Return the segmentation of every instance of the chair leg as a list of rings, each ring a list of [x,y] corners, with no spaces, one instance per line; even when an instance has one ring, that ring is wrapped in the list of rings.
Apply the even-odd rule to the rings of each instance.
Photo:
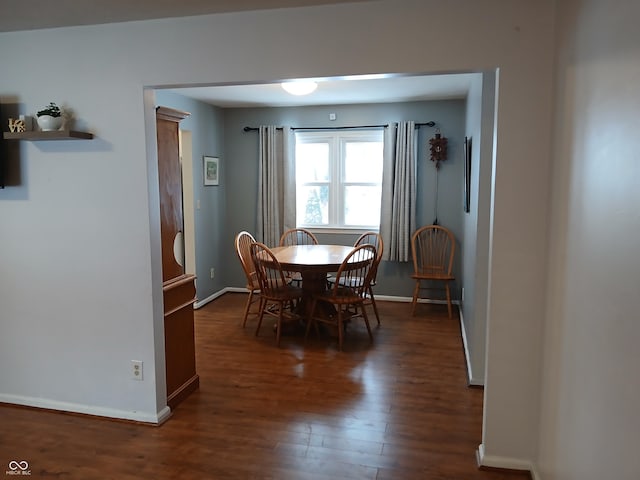
[[[379,315],[377,307],[373,293],[371,287],[369,287],[368,292],[369,295],[371,299],[371,303],[373,307],[374,313],[375,314],[378,326],[381,324]],[[363,309],[364,311],[364,307],[363,305]]]
[[[416,307],[417,303],[417,300],[420,288],[420,280],[416,280],[416,284],[414,290],[412,302],[412,316],[416,315],[415,314]]]
[[[309,308],[309,313],[307,319],[307,324],[305,334],[305,342],[307,340],[311,325],[312,322],[315,323],[314,319],[313,321],[313,316],[315,312],[315,309],[317,301],[313,299],[310,307]],[[318,332],[317,327],[317,325],[315,325],[316,329],[316,332]]]
[[[252,303],[254,294],[253,290],[249,290],[249,296],[246,304],[244,314],[242,327],[244,328],[246,325],[247,318],[249,313],[251,303]]]
[[[279,312],[276,329],[276,344],[279,348],[280,344],[280,340],[282,327],[282,323],[284,312],[284,302],[280,302],[279,305]]]
[[[264,311],[266,307],[266,303],[267,303],[265,299],[261,297],[260,299],[259,310],[259,316],[256,329],[255,336],[258,336],[259,331],[261,326],[264,314]]]
[[[450,290],[449,281],[445,282],[445,286],[447,302],[448,310],[448,314],[449,318],[452,318],[452,308]]]
[[[362,312],[362,316],[364,320],[368,333],[370,340],[371,344],[373,342],[373,338],[369,322],[368,317],[364,308],[364,306],[363,305]]]
[[[338,308],[338,336],[339,350],[342,351],[343,341],[344,332],[343,331],[343,321],[342,316],[343,318],[343,313],[341,308]]]

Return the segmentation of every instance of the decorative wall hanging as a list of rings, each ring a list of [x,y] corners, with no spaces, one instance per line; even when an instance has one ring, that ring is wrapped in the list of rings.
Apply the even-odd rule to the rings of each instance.
[[[219,158],[217,157],[203,156],[203,163],[204,169],[203,173],[204,181],[205,186],[215,185],[213,186],[219,185]]]
[[[440,169],[440,162],[447,160],[447,138],[441,136],[440,130],[436,129],[435,137],[429,140],[430,148],[430,157],[431,161],[435,162],[436,169]]]
[[[435,163],[436,172],[435,177],[435,193],[434,216],[433,224],[438,226],[438,219],[437,215],[438,205],[438,173],[440,166],[440,162],[447,160],[447,138],[441,136],[440,130],[436,129],[435,137],[429,140],[430,148],[430,160]]]
[[[471,137],[465,137],[464,148],[464,212],[469,214],[470,210],[470,201],[471,197],[470,193],[471,183],[471,145],[472,147]]]

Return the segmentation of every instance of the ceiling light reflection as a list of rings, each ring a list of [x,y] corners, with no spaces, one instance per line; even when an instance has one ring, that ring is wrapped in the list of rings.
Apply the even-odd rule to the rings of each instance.
[[[300,96],[309,94],[316,90],[317,86],[317,83],[312,81],[292,81],[290,82],[285,82],[281,83],[282,88],[290,94]]]

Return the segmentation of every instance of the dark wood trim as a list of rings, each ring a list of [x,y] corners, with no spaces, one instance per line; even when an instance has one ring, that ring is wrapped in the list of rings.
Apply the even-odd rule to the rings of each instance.
[[[493,467],[489,466],[479,465],[478,468],[481,471],[509,474],[516,475],[528,475],[529,479],[533,480],[533,476],[530,470],[521,470],[509,468]]]
[[[199,389],[199,377],[197,373],[179,388],[173,392],[167,398],[167,405],[173,410],[190,395],[190,394]]]
[[[192,115],[188,112],[161,106],[156,107],[156,112],[157,118],[159,118],[170,121],[178,122]]]
[[[197,299],[195,297],[165,312],[165,317],[169,316],[178,311],[186,307],[191,306],[195,303]]]
[[[177,277],[168,280],[163,283],[163,291],[165,291],[187,283],[193,282],[196,277],[192,274],[184,274]]]
[[[37,131],[15,132],[3,132],[3,138],[9,140],[23,140],[34,141],[57,140],[70,140],[93,139],[94,135],[91,133],[65,129],[66,130],[46,131]]]

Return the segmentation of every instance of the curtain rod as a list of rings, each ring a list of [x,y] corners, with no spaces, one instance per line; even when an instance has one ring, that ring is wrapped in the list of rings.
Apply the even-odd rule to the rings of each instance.
[[[328,127],[291,127],[292,130],[329,130],[352,129],[375,128],[385,128],[389,126],[388,124],[382,124],[378,125],[368,125],[350,126]],[[430,122],[418,123],[415,124],[416,128],[423,126],[434,127],[436,124],[432,121],[428,121]],[[260,129],[256,127],[245,126],[243,132],[256,131]],[[282,127],[277,127],[277,130],[282,130]]]

